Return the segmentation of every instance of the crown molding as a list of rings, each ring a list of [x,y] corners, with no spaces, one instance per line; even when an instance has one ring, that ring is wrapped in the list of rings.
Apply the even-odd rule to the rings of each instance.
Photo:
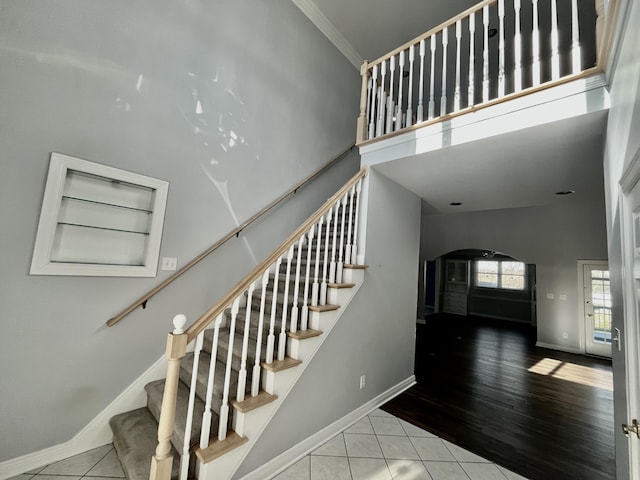
[[[291,0],[309,19],[334,45],[350,62],[359,71],[363,62],[363,58],[324,15],[312,0]]]

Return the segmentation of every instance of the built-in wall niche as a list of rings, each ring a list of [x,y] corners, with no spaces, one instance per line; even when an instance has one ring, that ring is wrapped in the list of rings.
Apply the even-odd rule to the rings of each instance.
[[[143,277],[152,277],[156,275],[168,188],[168,182],[57,153],[52,152],[34,250],[30,273],[36,275],[136,276]]]

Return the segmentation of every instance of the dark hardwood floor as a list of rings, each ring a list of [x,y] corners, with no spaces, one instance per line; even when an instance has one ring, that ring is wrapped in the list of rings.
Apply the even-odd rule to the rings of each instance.
[[[418,384],[385,405],[383,409],[531,480],[606,480],[615,478],[613,423],[613,398],[610,361],[560,352],[535,347],[535,329],[526,325],[487,319],[443,314],[427,316],[427,325],[417,325],[415,372]]]

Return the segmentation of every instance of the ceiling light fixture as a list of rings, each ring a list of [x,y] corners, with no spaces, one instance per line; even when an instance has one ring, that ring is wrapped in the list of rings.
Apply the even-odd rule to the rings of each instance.
[[[450,203],[450,206],[460,206],[463,204],[460,202],[454,202]]]
[[[562,196],[574,194],[576,192],[573,190],[566,190],[562,191],[559,191],[555,193],[555,195]]]

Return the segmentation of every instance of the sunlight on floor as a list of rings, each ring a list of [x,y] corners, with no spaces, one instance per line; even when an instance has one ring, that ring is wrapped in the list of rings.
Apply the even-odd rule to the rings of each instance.
[[[603,370],[548,358],[544,358],[528,369],[529,372],[547,376],[580,384],[604,389],[609,391],[613,391],[613,383],[611,370]]]

